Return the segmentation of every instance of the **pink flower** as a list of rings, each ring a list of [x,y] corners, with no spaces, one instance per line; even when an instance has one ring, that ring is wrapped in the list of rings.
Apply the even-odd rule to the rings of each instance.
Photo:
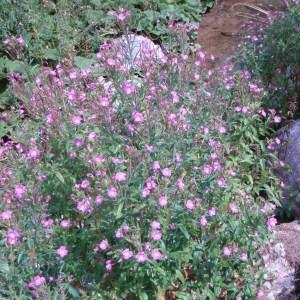
[[[180,153],[176,153],[175,155],[175,159],[176,163],[180,163],[182,160],[182,158]]]
[[[151,242],[145,242],[144,245],[144,249],[149,250],[151,249]]]
[[[75,71],[69,73],[69,78],[73,80],[77,78],[77,72]]]
[[[98,195],[97,197],[96,195],[95,202],[97,205],[101,205],[103,202],[104,201],[102,196],[100,195]]]
[[[111,100],[107,97],[101,97],[103,98],[99,99],[99,104],[103,107],[108,107],[110,104]]]
[[[118,196],[118,192],[116,188],[112,186],[108,188],[107,194],[109,198],[116,198]]]
[[[123,250],[121,254],[123,260],[128,260],[133,256],[133,252],[129,249],[127,248]]]
[[[142,123],[144,122],[144,118],[143,114],[137,111],[133,111],[135,112],[132,112],[132,117],[135,123]]]
[[[236,176],[236,172],[232,169],[229,169],[225,172],[230,176]]]
[[[221,171],[222,167],[219,161],[214,161],[213,163],[213,167],[214,171]]]
[[[223,255],[226,256],[230,256],[231,254],[231,250],[227,247],[225,247],[227,246],[223,247]]]
[[[7,210],[0,213],[0,219],[2,219],[4,221],[8,221],[12,219],[13,213],[11,210]]]
[[[169,168],[165,168],[161,170],[163,176],[166,177],[170,177],[172,172],[171,171]]]
[[[168,203],[168,200],[167,196],[160,196],[158,200],[159,205],[162,207],[166,207]]]
[[[219,127],[218,130],[220,134],[225,134],[227,130],[226,129],[225,127]]]
[[[275,116],[274,119],[274,123],[280,123],[282,120],[280,116]]]
[[[20,36],[16,38],[17,43],[21,46],[22,46],[26,43],[25,42],[22,36]]]
[[[75,144],[76,148],[81,148],[84,144],[84,143],[83,139],[77,138],[74,140],[74,146]]]
[[[15,229],[8,229],[6,236],[6,241],[8,245],[12,246],[16,245],[20,237],[20,236],[19,232]]]
[[[60,226],[64,229],[68,229],[71,225],[71,221],[68,219],[64,219],[60,222]]]
[[[183,179],[179,178],[181,179],[178,179],[176,185],[177,183],[177,186],[180,191],[184,191],[185,185]]]
[[[217,179],[217,185],[221,187],[224,187],[226,184],[226,182],[224,178],[221,178]]]
[[[98,244],[98,248],[103,251],[107,250],[109,246],[108,240],[106,239],[104,240],[103,240]]]
[[[113,263],[112,265],[112,260],[106,260],[105,264],[105,268],[107,272],[111,272],[112,271]]]
[[[267,115],[266,111],[264,109],[260,108],[258,111],[258,112],[261,116],[266,117]]]
[[[37,275],[28,283],[28,287],[32,288],[36,288],[45,284],[46,280],[45,277],[38,275]]]
[[[97,164],[99,164],[105,161],[105,159],[103,155],[97,155],[93,157],[93,161]]]
[[[175,104],[179,102],[180,99],[176,92],[177,91],[171,91],[172,98],[172,102]]]
[[[125,161],[124,159],[118,157],[114,157],[113,156],[112,161],[115,165],[123,164]]]
[[[136,261],[139,263],[143,263],[147,261],[148,259],[147,254],[143,251],[139,251],[135,256]]]
[[[268,230],[270,231],[275,227],[277,223],[277,219],[273,216],[272,216],[268,218],[267,225]]]
[[[205,216],[201,216],[199,221],[200,227],[205,227],[207,224],[208,223],[206,217]]]
[[[126,180],[126,173],[124,172],[118,172],[114,175],[113,179],[118,182],[121,182]]]
[[[56,251],[57,254],[62,258],[63,258],[68,255],[68,248],[67,250],[66,246],[60,246]]]
[[[161,224],[157,221],[155,220],[151,222],[151,227],[153,230],[160,229],[161,228]]]
[[[3,41],[3,42],[5,45],[9,45],[12,41],[13,40],[9,37],[6,37]]]
[[[190,209],[191,210],[195,209],[195,205],[193,201],[191,200],[187,200],[185,204],[186,208]]]
[[[123,238],[124,237],[124,233],[123,230],[120,229],[115,232],[115,236],[118,238]]]
[[[131,83],[127,81],[124,81],[122,84],[122,88],[126,95],[130,95],[134,93],[135,89],[135,86]]]
[[[211,158],[211,159],[215,160],[215,159],[219,158],[218,157],[217,153],[213,152],[213,154],[212,152],[210,156]]]
[[[216,215],[216,210],[213,206],[211,209],[209,209],[208,213],[210,217],[212,217]]]
[[[33,160],[35,160],[39,158],[40,154],[40,152],[38,148],[34,147],[35,148],[30,149],[28,153],[28,157]]]
[[[162,254],[159,249],[155,248],[156,249],[151,250],[151,256],[153,260],[158,260],[162,258]]]
[[[229,208],[231,212],[231,213],[236,214],[240,211],[239,210],[238,206],[234,203],[230,203]]]
[[[14,194],[15,198],[20,199],[24,197],[24,195],[26,192],[27,191],[26,186],[25,186],[22,184],[17,184],[15,185]]]
[[[156,188],[157,185],[155,181],[151,178],[147,178],[146,180],[146,184],[147,188],[151,190],[155,188]]]
[[[197,72],[194,73],[194,78],[195,80],[199,80],[200,78],[200,74]]]
[[[86,179],[84,179],[81,183],[80,185],[82,189],[85,189],[89,187],[90,185],[89,181]]]
[[[151,235],[152,240],[159,241],[157,240],[161,240],[162,235],[160,231],[158,230],[152,230]]]
[[[249,83],[248,85],[251,92],[256,93],[260,92],[260,88],[255,84],[253,83]]]
[[[73,124],[78,126],[79,125],[81,124],[82,120],[83,119],[79,116],[72,116],[71,120]]]
[[[52,218],[43,218],[41,221],[42,226],[45,228],[49,228],[53,226],[54,222]]]
[[[240,259],[244,262],[246,262],[248,260],[248,256],[247,253],[242,253],[240,257]]]
[[[106,62],[107,62],[108,65],[112,66],[116,65],[116,61],[112,58],[108,58]]]
[[[255,299],[260,300],[265,300],[265,296],[266,296],[263,290],[259,290],[261,291],[258,291],[257,298]]]
[[[79,201],[76,206],[76,207],[79,212],[86,213],[90,213],[92,210],[92,208],[89,200],[88,199],[84,199],[80,201]]]
[[[90,132],[88,135],[88,140],[92,142],[94,142],[96,140],[97,136],[95,132]]]
[[[149,153],[153,153],[154,151],[153,150],[153,146],[148,144],[145,144],[145,148]]]
[[[142,192],[142,197],[145,198],[149,196],[151,192],[152,191],[148,188],[144,188]]]
[[[250,113],[251,111],[250,107],[246,106],[245,105],[242,109],[242,112],[245,113]]]
[[[203,174],[207,176],[208,176],[212,173],[213,169],[211,165],[205,165],[203,168]]]
[[[153,172],[154,171],[156,171],[160,169],[160,166],[159,161],[154,161],[152,165]]]
[[[116,17],[116,19],[122,23],[123,23],[131,16],[131,12],[127,10],[123,9],[125,8],[121,8],[117,11],[113,11],[109,12],[109,15],[111,15],[115,17]]]

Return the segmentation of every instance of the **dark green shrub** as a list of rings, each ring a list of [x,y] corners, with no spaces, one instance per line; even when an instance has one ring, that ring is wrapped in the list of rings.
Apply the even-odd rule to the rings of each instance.
[[[289,112],[292,114],[297,113],[299,109],[300,93],[299,79],[300,73],[300,6],[293,6],[285,15],[277,18],[268,28],[263,31],[264,35],[258,36],[251,42],[256,41],[246,47],[245,56],[245,65],[257,76],[262,80],[268,92],[263,103],[266,107],[282,110],[286,113]]]

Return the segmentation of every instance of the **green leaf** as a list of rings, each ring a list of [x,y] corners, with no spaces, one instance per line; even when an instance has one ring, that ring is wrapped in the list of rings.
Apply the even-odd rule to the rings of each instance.
[[[13,61],[7,60],[6,66],[9,73],[12,72],[17,72],[19,73],[26,74],[28,69],[27,65],[26,65],[20,61],[17,60]]]
[[[4,274],[9,272],[9,265],[7,260],[5,259],[1,259],[0,264],[0,272],[3,273],[4,273]]]
[[[148,300],[149,299],[147,293],[143,292],[140,292],[139,295],[140,300]]]
[[[176,270],[175,275],[176,273],[176,278],[180,280],[182,284],[183,283],[185,282],[185,280],[183,274],[178,270]]]
[[[121,218],[122,214],[122,210],[124,205],[124,202],[123,202],[119,204],[116,214],[116,219],[117,219]]]
[[[190,236],[186,228],[186,227],[181,224],[178,226],[180,230],[183,234],[188,241],[190,237]]]
[[[72,286],[71,285],[67,285],[68,292],[75,298],[80,298],[80,295],[77,289],[76,289]]]
[[[49,59],[57,61],[58,59],[59,61],[60,56],[58,50],[56,49],[45,49],[44,52],[43,56],[45,59]]]
[[[60,182],[64,184],[65,182],[63,175],[58,171],[57,172],[56,170],[55,175],[59,180]]]
[[[96,63],[97,62],[93,59],[91,59],[79,56],[77,56],[74,58],[74,62],[77,67],[81,69],[86,69],[92,65]]]

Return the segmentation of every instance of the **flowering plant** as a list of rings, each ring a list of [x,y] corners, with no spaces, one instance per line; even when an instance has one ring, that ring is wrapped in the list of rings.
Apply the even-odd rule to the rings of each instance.
[[[42,68],[34,81],[25,83],[19,75],[14,74],[9,78],[15,95],[21,102],[20,113],[21,125],[12,130],[10,138],[1,148],[1,210],[0,219],[1,253],[5,272],[1,272],[0,294],[3,298],[28,297],[32,296],[42,299],[64,299],[80,297],[88,299],[152,299],[170,298],[189,299],[187,295],[201,299],[253,298],[261,281],[258,273],[259,261],[256,250],[276,222],[268,217],[273,209],[262,209],[268,199],[276,203],[278,198],[277,181],[266,166],[270,155],[262,139],[270,133],[269,124],[274,121],[274,112],[260,110],[257,104],[262,91],[247,83],[247,73],[234,74],[228,70],[221,70],[222,79],[206,68],[207,55],[202,51],[190,51],[182,54],[170,53],[163,57],[157,57],[145,51],[138,70],[127,67],[121,52],[110,43],[100,46],[97,64],[85,69],[79,69],[69,65],[57,65],[54,69]]]

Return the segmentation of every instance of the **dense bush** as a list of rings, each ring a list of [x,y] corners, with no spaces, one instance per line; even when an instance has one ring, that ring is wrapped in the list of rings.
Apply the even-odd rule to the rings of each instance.
[[[262,81],[268,93],[264,100],[264,105],[269,108],[273,108],[284,112],[293,117],[295,113],[299,115],[300,88],[299,85],[300,63],[300,9],[299,5],[294,5],[290,4],[289,11],[276,18],[267,28],[262,28],[256,36],[251,36],[251,43],[247,43],[246,52],[243,48],[245,57],[244,64],[252,71],[254,75],[259,77]]]
[[[34,80],[25,82],[19,73],[10,74],[13,93],[20,101],[19,118],[10,129],[10,136],[0,149],[1,159],[0,250],[0,299],[138,299],[217,299],[254,299],[262,280],[259,270],[260,260],[257,251],[276,221],[272,216],[273,203],[278,203],[278,183],[267,167],[270,156],[264,140],[270,133],[270,124],[281,120],[272,112],[258,108],[262,90],[253,83],[249,84],[248,72],[232,74],[224,69],[220,75],[206,69],[205,53],[196,49],[180,54],[171,53],[159,58],[152,52],[144,49],[137,69],[130,68],[122,54],[108,42],[99,49],[97,64],[84,69],[79,69],[69,64],[59,64],[52,68],[41,68]],[[9,114],[5,114],[6,122],[10,122]]]

